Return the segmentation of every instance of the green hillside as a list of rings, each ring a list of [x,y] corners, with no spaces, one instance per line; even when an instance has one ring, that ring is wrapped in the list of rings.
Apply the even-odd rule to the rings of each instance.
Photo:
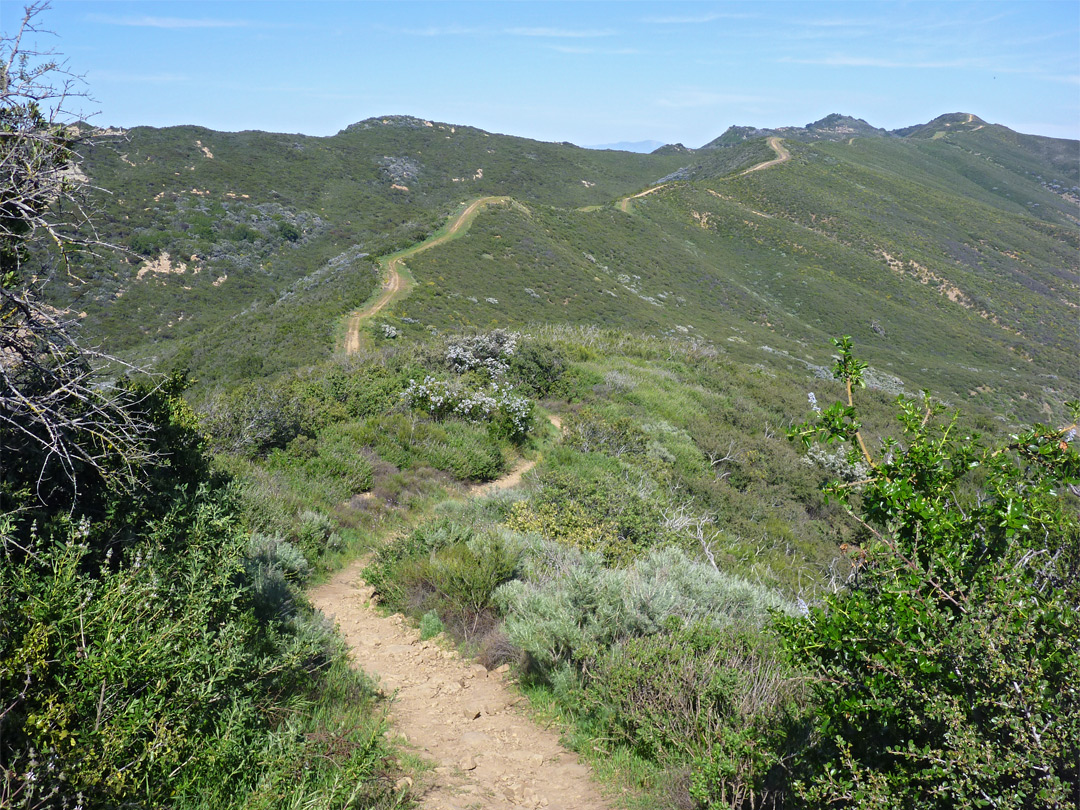
[[[337,320],[369,296],[375,280],[364,258],[411,244],[433,230],[462,201],[485,195],[510,195],[523,201],[570,207],[604,203],[621,194],[637,190],[681,167],[681,158],[595,151],[486,133],[479,130],[396,116],[363,121],[330,138],[250,132],[219,133],[195,127],[137,128],[87,149],[83,169],[97,186],[110,192],[98,197],[97,228],[103,240],[129,252],[78,260],[73,270],[79,280],[64,278],[50,286],[55,300],[83,312],[88,333],[108,340],[112,348],[153,362],[191,364],[201,377],[242,378],[316,360],[331,347]],[[232,346],[233,361],[217,370],[187,353],[208,337],[215,345]],[[275,349],[284,342],[293,347],[283,360]]]
[[[1022,419],[1049,418],[1074,392],[1078,241],[1068,202],[1030,179],[936,141],[911,143],[894,139],[858,139],[852,144],[793,145],[791,162],[738,178],[681,181],[633,202],[629,215],[613,207],[584,212],[540,206],[488,210],[464,238],[409,262],[420,287],[395,313],[440,329],[549,322],[616,324],[645,332],[693,336],[747,362],[773,364],[783,351],[820,365],[827,360],[812,351],[840,329],[854,334],[875,366],[908,380]]]
[[[0,583],[5,594],[0,634],[0,801],[39,806],[406,808],[422,803],[432,778],[387,713],[398,684],[375,684],[352,668],[347,640],[311,605],[317,581],[364,554],[363,578],[397,629],[413,624],[440,661],[451,646],[490,669],[510,670],[531,704],[627,801],[668,810],[842,806],[979,807],[991,795],[1005,808],[1066,807],[1079,782],[1073,742],[1080,731],[1079,586],[1076,330],[1080,275],[1072,143],[1029,137],[958,114],[893,134],[838,114],[798,129],[733,129],[703,150],[662,149],[651,155],[591,151],[399,116],[365,120],[330,138],[178,128],[133,130],[125,139],[90,149],[79,171],[102,189],[96,237],[124,251],[74,254],[70,276],[57,271],[36,298],[52,250],[33,234],[70,190],[53,170],[19,181],[46,201],[1,235]],[[48,131],[27,104],[32,144],[74,177],[64,131]],[[162,381],[122,378],[89,344],[170,374]],[[464,679],[424,691],[420,701],[452,700],[455,720],[494,713],[460,704]],[[75,308],[83,343],[69,338],[53,304]]]
[[[505,194],[518,204],[483,211],[464,238],[408,260],[418,286],[410,298],[386,313],[406,332],[547,322],[616,324],[654,334],[691,334],[749,362],[773,364],[779,350],[822,364],[811,349],[838,331],[851,332],[881,368],[1019,418],[1048,418],[1071,385],[1077,299],[1076,166],[1066,159],[1076,144],[1022,135],[959,113],[892,135],[845,116],[832,116],[786,135],[817,133],[811,143],[785,141],[793,159],[763,172],[739,173],[775,156],[758,130],[741,132],[696,151],[648,155],[579,149],[400,116],[364,120],[329,138],[259,133],[217,133],[192,127],[132,130],[123,142],[91,149],[84,167],[95,183],[113,191],[103,202],[100,235],[131,253],[75,268],[85,283],[53,284],[55,300],[81,310],[86,331],[128,356],[188,370],[202,384],[269,375],[328,356],[338,341],[344,317],[370,296],[379,279],[375,257],[422,240],[465,200]],[[614,201],[657,183],[665,188],[618,208]]]

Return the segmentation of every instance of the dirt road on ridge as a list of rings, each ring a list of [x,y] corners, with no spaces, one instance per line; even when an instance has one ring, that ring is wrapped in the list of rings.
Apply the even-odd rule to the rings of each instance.
[[[774,152],[778,156],[774,159],[757,164],[741,172],[737,176],[743,176],[747,174],[769,168],[787,161],[791,158],[790,152],[783,146],[779,137],[774,136],[767,138],[767,143]]]
[[[739,177],[786,162],[791,158],[790,152],[782,145],[782,138],[775,136],[767,138],[767,143],[776,155],[776,158],[757,164],[733,176]],[[616,203],[616,207],[625,213],[629,213],[631,201],[663,189],[672,184],[666,183],[648,189],[639,193],[622,198]]]
[[[405,259],[443,243],[455,236],[461,229],[469,224],[473,215],[483,206],[503,203],[509,201],[508,197],[491,196],[478,199],[469,204],[456,218],[446,230],[433,236],[417,245],[398,252],[383,259],[386,278],[375,300],[349,316],[343,347],[345,354],[353,354],[359,351],[361,343],[360,336],[360,328],[362,324],[393,302],[407,295],[412,285],[400,274],[400,268]]]
[[[629,211],[629,205],[631,200],[649,195],[666,187],[671,184],[663,184],[648,189],[639,193],[624,198],[619,201],[618,206],[622,211],[628,213]]]

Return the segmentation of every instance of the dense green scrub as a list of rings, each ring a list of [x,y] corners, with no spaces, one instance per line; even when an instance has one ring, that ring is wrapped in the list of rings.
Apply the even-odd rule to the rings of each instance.
[[[387,606],[416,616],[427,634],[447,631],[489,666],[512,662],[533,699],[572,727],[571,740],[670,806],[719,808],[844,806],[979,807],[988,795],[1004,807],[1069,807],[1079,784],[1074,759],[1077,651],[1076,579],[1080,554],[1076,498],[1061,485],[1077,483],[1080,467],[1070,432],[1038,428],[1016,437],[981,441],[958,414],[942,420],[940,403],[899,398],[903,442],[883,438],[887,408],[868,392],[856,408],[849,390],[874,376],[840,341],[836,388],[821,388],[841,400],[789,434],[807,439],[809,454],[803,462],[782,433],[774,456],[766,452],[773,437],[741,445],[757,461],[745,480],[739,446],[726,445],[725,418],[710,396],[710,360],[695,356],[695,383],[680,379],[678,365],[691,357],[675,348],[594,335],[588,348],[564,330],[555,345],[573,361],[561,377],[569,403],[546,402],[563,411],[560,445],[547,451],[526,491],[469,504],[446,504],[438,515],[379,550],[365,575]],[[807,513],[794,523],[782,499],[821,497],[811,479],[806,492],[791,489],[797,470],[813,471],[812,480],[838,479],[819,508],[842,533],[809,543]],[[739,533],[739,500],[711,500],[741,487],[756,506],[772,504],[771,514],[746,518],[762,534],[753,553]],[[744,407],[780,407],[762,391]],[[707,470],[715,481],[711,491],[694,482]],[[682,428],[697,408],[703,411],[693,429]],[[651,376],[633,362],[648,357]],[[773,464],[784,470],[769,486]]]
[[[4,434],[7,461],[3,483],[4,516],[0,521],[0,691],[3,713],[0,740],[0,799],[5,807],[143,806],[148,807],[338,807],[347,801],[386,808],[397,804],[388,752],[381,737],[383,709],[364,677],[350,669],[342,642],[320,616],[313,615],[300,590],[311,569],[298,549],[282,537],[251,536],[237,505],[235,485],[210,472],[204,442],[180,396],[181,380],[156,389],[130,387],[126,406],[145,418],[147,447],[153,454],[127,489],[90,469],[80,471],[77,490],[44,492],[17,474],[42,463]]]

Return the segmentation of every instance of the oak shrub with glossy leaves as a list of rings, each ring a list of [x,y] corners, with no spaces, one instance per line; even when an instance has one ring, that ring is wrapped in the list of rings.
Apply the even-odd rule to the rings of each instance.
[[[827,409],[816,423],[796,426],[790,435],[807,443],[846,441],[863,453],[872,470],[863,482],[831,485],[830,493],[863,528],[864,546],[853,551],[849,586],[823,600],[804,618],[778,618],[777,627],[790,654],[810,674],[812,737],[792,765],[792,803],[797,806],[924,808],[1074,808],[1079,792],[1077,742],[1080,737],[1080,531],[1075,491],[1080,475],[1074,425],[1061,431],[1038,425],[1013,437],[1006,446],[986,447],[977,436],[956,434],[956,421],[925,394],[922,400],[898,399],[903,440],[885,440],[877,460],[863,444],[852,388],[859,386],[864,365],[853,356],[849,338],[838,340],[837,378],[847,384],[848,401]]]

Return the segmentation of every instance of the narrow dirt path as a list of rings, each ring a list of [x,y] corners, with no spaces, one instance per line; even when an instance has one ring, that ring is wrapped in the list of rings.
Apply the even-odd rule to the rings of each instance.
[[[359,351],[361,345],[360,328],[363,323],[393,302],[405,297],[411,289],[413,283],[401,275],[400,269],[405,259],[426,250],[446,242],[471,223],[473,217],[480,207],[493,204],[500,204],[510,201],[508,197],[490,196],[475,200],[464,209],[445,230],[434,235],[423,242],[384,258],[380,259],[386,278],[380,291],[374,301],[349,316],[343,346],[345,354],[353,354]]]
[[[521,482],[523,476],[536,466],[538,460],[522,460],[515,468],[505,475],[493,481],[478,485],[472,490],[473,497],[483,497],[504,490],[518,486]]]
[[[631,200],[646,196],[662,189],[671,184],[663,184],[648,189],[637,194],[626,197],[620,200],[617,207],[623,212],[628,213]]]
[[[360,350],[360,327],[362,322],[372,317],[392,302],[404,294],[406,285],[404,280],[398,271],[398,266],[401,262],[401,258],[393,258],[387,264],[387,278],[376,300],[363,309],[351,314],[348,321],[344,349],[346,354],[354,354]]]
[[[382,688],[393,696],[390,718],[394,730],[423,757],[434,762],[433,784],[421,793],[420,806],[426,810],[509,810],[513,808],[546,808],[550,810],[608,810],[590,776],[590,770],[560,746],[557,734],[537,726],[521,709],[524,698],[508,689],[505,674],[464,660],[432,640],[423,642],[401,615],[382,617],[372,607],[372,589],[359,577],[365,561],[359,559],[309,594],[314,605],[336,620],[362,669],[379,679]]]
[[[366,560],[360,558],[308,594],[314,606],[337,622],[359,665],[379,680],[382,688],[393,696],[389,718],[395,732],[436,766],[430,786],[417,786],[424,810],[509,810],[513,808],[546,808],[550,810],[608,810],[586,767],[560,745],[557,734],[538,726],[523,711],[524,698],[508,687],[505,667],[491,672],[432,641],[421,641],[418,633],[399,613],[386,618],[375,612],[372,589],[360,576]],[[525,460],[503,478],[471,489],[471,497],[480,497],[519,485],[522,476],[534,467],[537,460]],[[562,422],[555,414],[548,419],[559,430]]]
[[[747,174],[769,168],[787,161],[791,158],[790,152],[782,145],[781,138],[775,136],[767,138],[767,143],[777,156],[777,158],[757,164],[741,172],[737,176],[743,176]]]

